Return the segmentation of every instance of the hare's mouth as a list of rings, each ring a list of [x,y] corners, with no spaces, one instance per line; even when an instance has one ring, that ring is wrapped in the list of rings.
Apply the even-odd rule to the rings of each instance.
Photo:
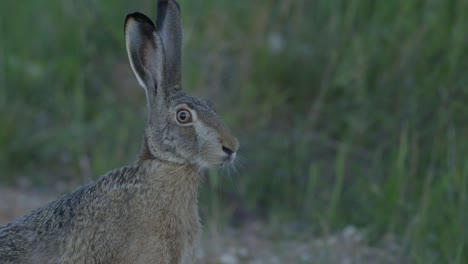
[[[222,166],[228,165],[234,163],[234,162],[236,158],[236,153],[234,153],[227,155],[228,154],[201,156],[199,157],[198,162],[201,166],[205,167]]]
[[[236,158],[236,154],[237,156],[236,152],[233,153],[228,155],[223,158],[222,166],[223,165],[233,163]]]
[[[228,165],[234,162],[237,156],[236,152],[229,149],[221,145],[215,144],[204,144],[200,149],[197,156],[198,156],[196,160],[198,164],[204,167],[212,167]]]

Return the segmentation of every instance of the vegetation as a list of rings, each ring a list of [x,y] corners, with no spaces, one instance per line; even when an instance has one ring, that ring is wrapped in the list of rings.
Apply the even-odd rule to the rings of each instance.
[[[211,98],[241,141],[241,160],[236,172],[210,172],[202,193],[204,215],[241,219],[243,214],[267,220],[272,226],[294,222],[315,232],[331,232],[350,224],[366,229],[375,244],[389,234],[397,237],[411,263],[466,263],[468,259],[468,70],[468,0],[400,0],[396,1],[338,0],[193,1],[181,0],[184,26],[184,85],[190,92]],[[155,1],[85,1],[57,0],[47,1],[0,1],[0,183],[13,184],[20,178],[28,178],[36,185],[49,185],[59,181],[82,183],[133,160],[138,149],[146,114],[144,92],[139,88],[127,62],[123,38],[123,21],[127,13],[138,10],[148,13],[155,8]]]

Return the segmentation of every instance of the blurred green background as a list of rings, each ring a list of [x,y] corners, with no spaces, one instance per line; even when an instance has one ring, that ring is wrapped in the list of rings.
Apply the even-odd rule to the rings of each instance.
[[[410,263],[468,263],[468,0],[398,0],[394,1],[336,0],[193,1],[181,0],[184,33],[184,87],[189,93],[210,98],[241,142],[240,161],[237,168],[223,172],[210,171],[201,193],[201,214],[217,222],[242,226],[247,220],[260,219],[275,227],[292,223],[299,229],[324,234],[352,225],[365,229],[375,244],[390,235],[396,237]],[[25,179],[39,188],[50,188],[61,182],[74,186],[94,179],[109,170],[133,162],[138,150],[146,116],[144,92],[138,85],[128,64],[123,35],[123,22],[127,12],[140,11],[155,17],[155,1],[93,0],[74,1],[68,0],[34,1],[1,0],[0,6],[0,184],[6,186],[18,184],[18,179]]]

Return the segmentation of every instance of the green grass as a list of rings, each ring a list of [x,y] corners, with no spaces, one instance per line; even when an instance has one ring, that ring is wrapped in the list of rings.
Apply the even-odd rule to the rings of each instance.
[[[192,93],[211,98],[226,121],[240,139],[242,160],[239,172],[228,177],[211,171],[202,192],[202,213],[207,217],[235,216],[239,207],[250,216],[264,219],[272,223],[304,222],[312,231],[328,233],[350,224],[367,229],[372,242],[378,243],[385,235],[395,235],[403,246],[410,263],[464,263],[468,261],[468,193],[468,44],[468,0],[333,1],[254,1],[181,1],[184,30],[184,85]],[[154,15],[154,1],[50,1],[46,3],[7,0],[0,3],[0,182],[13,185],[19,177],[28,177],[36,185],[49,185],[57,181],[84,182],[132,161],[138,148],[145,119],[145,98],[130,70],[123,45],[123,21],[126,14],[138,10]]]

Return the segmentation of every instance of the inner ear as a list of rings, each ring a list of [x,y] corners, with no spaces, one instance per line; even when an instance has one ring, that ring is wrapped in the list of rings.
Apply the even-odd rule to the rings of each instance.
[[[156,93],[156,89],[162,84],[164,73],[164,53],[161,39],[156,31],[155,25],[153,23],[148,17],[140,13],[135,13],[128,15],[125,21],[125,35],[127,54],[133,71],[139,83],[145,90],[149,101],[153,100],[152,98]]]

